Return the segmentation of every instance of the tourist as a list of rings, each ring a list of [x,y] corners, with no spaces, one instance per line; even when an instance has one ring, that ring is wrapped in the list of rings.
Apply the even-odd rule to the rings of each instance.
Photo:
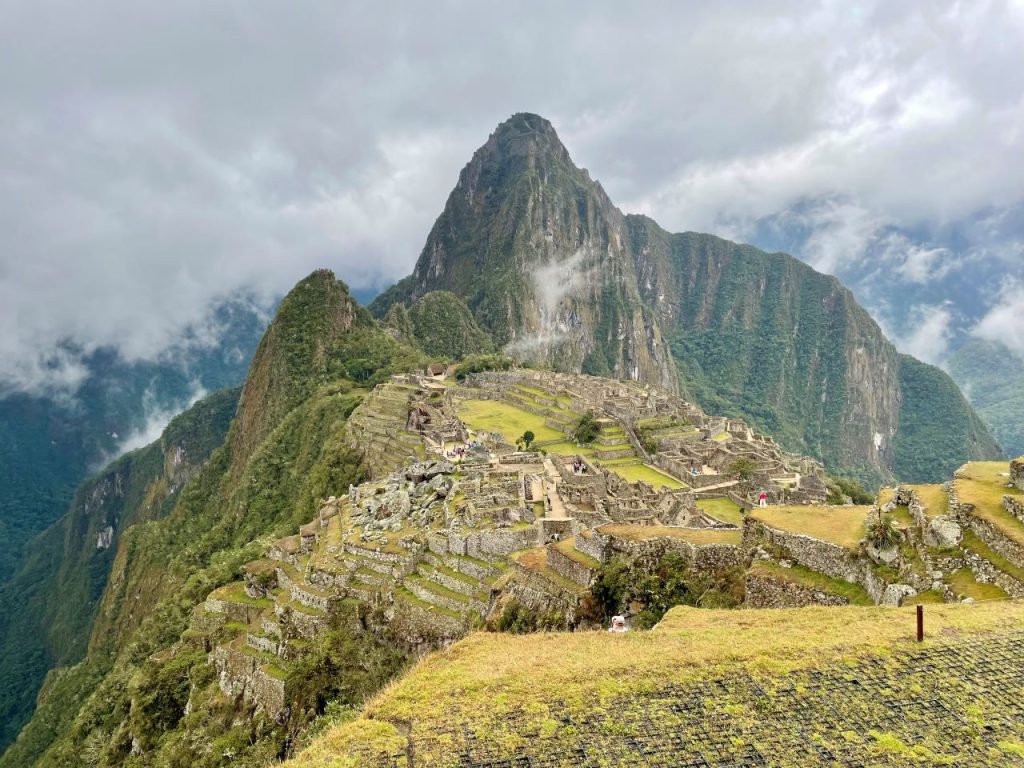
[[[767,496],[766,492],[762,490],[759,495],[758,499],[759,507],[767,507]]]
[[[621,615],[616,615],[612,617],[611,627],[607,630],[611,633],[623,633],[628,632],[628,628],[626,624],[625,617]]]

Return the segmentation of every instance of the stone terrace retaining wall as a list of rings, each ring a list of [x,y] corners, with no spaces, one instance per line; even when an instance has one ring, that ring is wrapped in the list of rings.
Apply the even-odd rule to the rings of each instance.
[[[955,491],[951,489],[950,494],[950,516],[963,527],[968,528],[980,537],[988,546],[1014,563],[1024,563],[1024,546],[1010,539],[990,523],[976,515],[974,505],[960,501]]]
[[[1020,490],[1024,490],[1024,456],[1010,461],[1010,482]]]
[[[794,608],[815,605],[827,605],[832,606],[847,605],[849,601],[845,598],[804,587],[789,581],[763,576],[748,575],[746,582],[746,597],[743,604],[744,608]]]
[[[1024,500],[1023,498],[1007,495],[1003,497],[1003,507],[1012,515],[1023,522],[1024,522]]]
[[[241,695],[246,702],[265,712],[272,718],[277,718],[286,706],[286,692],[284,680],[278,679],[267,674],[261,669],[261,663],[257,658],[225,646],[219,646],[210,654],[210,660],[218,672],[218,683],[222,692],[231,698]]]
[[[554,547],[549,546],[546,550],[548,565],[558,574],[584,587],[589,587],[595,575],[595,571],[569,557]]]

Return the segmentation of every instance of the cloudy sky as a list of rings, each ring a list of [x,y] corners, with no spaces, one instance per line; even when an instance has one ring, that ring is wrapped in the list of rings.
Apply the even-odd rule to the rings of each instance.
[[[356,289],[380,288],[408,272],[461,167],[499,121],[516,111],[536,111],[551,119],[579,165],[589,168],[624,210],[650,214],[670,230],[704,230],[787,250],[847,280],[904,348],[940,360],[957,331],[1002,337],[1024,347],[1024,2],[946,2],[522,3],[339,3],[184,0],[172,3],[0,1],[0,384],[24,388],[75,384],[79,352],[110,344],[128,359],[151,359],[175,343],[187,328],[200,338],[213,306],[227,299],[268,303],[314,267],[330,266]]]

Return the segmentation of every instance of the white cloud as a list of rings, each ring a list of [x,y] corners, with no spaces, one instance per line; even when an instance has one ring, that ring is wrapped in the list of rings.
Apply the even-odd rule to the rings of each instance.
[[[1024,354],[1024,284],[1015,280],[1007,283],[1001,293],[998,301],[972,329],[973,334],[984,339],[1001,342],[1018,353]]]
[[[608,1],[576,6],[380,2],[369,9],[341,4],[208,4],[192,0],[155,6],[109,0],[87,4],[57,1],[7,4],[0,27],[0,231],[5,232],[0,262],[0,379],[10,387],[73,386],[80,372],[73,351],[113,345],[128,359],[157,358],[188,328],[203,325],[213,302],[243,294],[265,304],[314,268],[327,265],[358,289],[407,275],[463,164],[498,122],[517,110],[534,110],[552,119],[572,153],[626,210],[649,213],[671,230],[695,229],[738,235],[753,221],[816,201],[820,215],[806,257],[824,269],[838,270],[883,229],[939,226],[987,211],[992,217],[1024,200],[1024,19],[1017,8],[997,2],[935,2],[907,8],[878,0],[850,6],[832,2],[662,2],[632,8]],[[938,254],[914,253],[904,266],[910,280],[942,267]],[[494,24],[496,8],[509,23]]]
[[[914,307],[911,313],[912,320],[910,324],[911,332],[905,336],[897,336],[892,340],[900,350],[925,362],[935,365],[941,364],[947,355],[954,332],[954,314],[952,308],[947,304],[941,305],[922,305]]]

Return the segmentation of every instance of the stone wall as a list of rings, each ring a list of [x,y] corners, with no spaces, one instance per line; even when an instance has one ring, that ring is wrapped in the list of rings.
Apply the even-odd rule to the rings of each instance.
[[[849,604],[846,598],[807,588],[790,581],[757,575],[748,575],[746,582],[746,596],[743,604],[744,608],[795,608],[813,605],[824,605],[835,606]]]
[[[553,546],[547,546],[546,551],[548,566],[558,574],[584,587],[589,587],[596,574],[594,570],[566,555]]]
[[[1024,456],[1010,461],[1010,482],[1020,490],[1024,491]]]
[[[233,698],[241,696],[246,702],[276,719],[284,712],[286,704],[286,692],[285,681],[267,673],[258,658],[226,646],[219,646],[210,654],[210,660],[217,671],[219,688],[226,695]]]
[[[1012,515],[1024,523],[1024,498],[1009,495],[1003,496],[1003,507]]]
[[[580,551],[600,562],[606,562],[608,555],[608,549],[604,540],[600,537],[594,536],[592,531],[589,530],[585,531],[581,531],[576,535],[575,542],[575,547]]]
[[[539,537],[538,527],[532,526],[525,528],[512,529],[514,528],[486,530],[478,533],[478,548],[480,552],[502,556],[506,556],[516,551],[533,547],[538,545]]]
[[[768,527],[756,519],[749,517],[744,520],[743,535],[743,544],[750,549],[759,544],[766,544],[786,550],[796,562],[833,578],[859,583],[863,581],[864,563],[851,552],[840,546],[811,537],[782,531]]]

